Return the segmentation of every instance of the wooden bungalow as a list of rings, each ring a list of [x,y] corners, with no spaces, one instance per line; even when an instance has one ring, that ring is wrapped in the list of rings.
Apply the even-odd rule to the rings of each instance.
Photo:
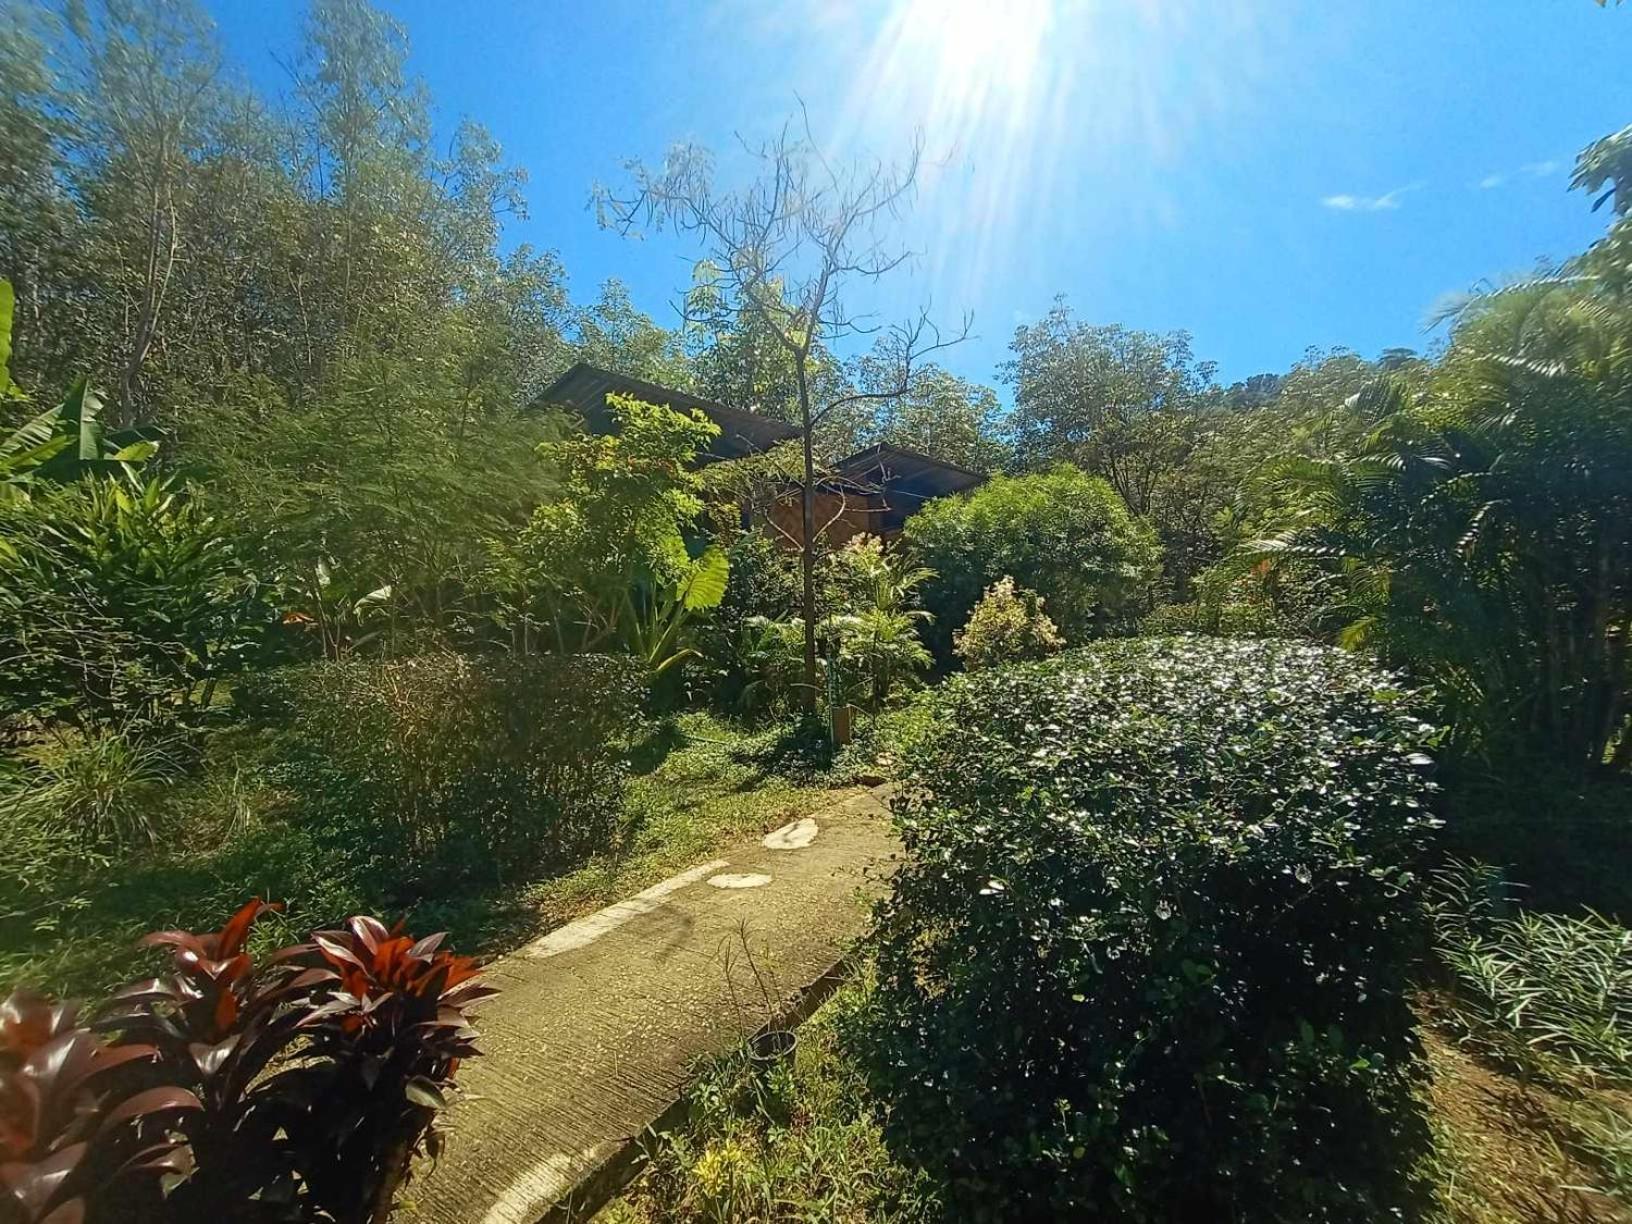
[[[876,535],[887,541],[899,534],[906,520],[929,500],[971,489],[986,479],[983,474],[906,449],[880,443],[857,452],[828,467],[820,477],[815,496],[815,521],[823,539],[836,548],[860,533]],[[703,414],[721,430],[700,460],[705,463],[744,457],[801,437],[800,428],[756,412],[727,406],[684,392],[579,362],[541,394],[538,404],[562,407],[577,413],[592,432],[609,432],[615,425],[606,403],[609,395],[622,395]],[[794,548],[802,538],[799,488],[795,485],[773,495],[759,513],[775,534]]]

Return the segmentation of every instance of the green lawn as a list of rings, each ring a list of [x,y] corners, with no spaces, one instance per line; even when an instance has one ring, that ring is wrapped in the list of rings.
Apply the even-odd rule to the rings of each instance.
[[[157,844],[126,860],[54,868],[22,890],[6,875],[0,882],[0,987],[25,985],[62,995],[89,996],[129,979],[147,962],[134,943],[148,930],[167,928],[212,929],[242,901],[255,894],[288,902],[284,916],[265,923],[261,938],[289,940],[355,912],[370,911],[390,920],[405,914],[413,931],[449,930],[459,949],[494,955],[672,874],[736,837],[766,830],[827,801],[831,790],[846,783],[860,758],[854,752],[833,763],[807,752],[780,727],[749,733],[702,712],[660,720],[634,745],[624,818],[610,845],[587,859],[532,880],[501,879],[403,903],[392,901],[393,868],[376,839],[360,841],[356,831],[304,819],[277,784],[278,739],[271,734],[235,729],[215,732],[189,775],[171,786]],[[17,815],[0,809],[0,826]]]

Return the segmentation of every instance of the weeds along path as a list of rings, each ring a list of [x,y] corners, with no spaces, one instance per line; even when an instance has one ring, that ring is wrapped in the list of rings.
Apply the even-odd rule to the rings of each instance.
[[[802,1014],[818,997],[867,919],[867,902],[885,880],[898,846],[888,824],[887,793],[861,789],[762,837],[733,847],[625,900],[557,929],[491,964],[485,976],[502,993],[482,1007],[478,1021],[484,1055],[461,1070],[462,1098],[451,1111],[448,1144],[439,1162],[409,1185],[399,1218],[433,1224],[528,1224],[573,1206],[592,1208],[618,1184],[642,1134],[674,1106],[698,1057],[721,1053],[766,1024]]]

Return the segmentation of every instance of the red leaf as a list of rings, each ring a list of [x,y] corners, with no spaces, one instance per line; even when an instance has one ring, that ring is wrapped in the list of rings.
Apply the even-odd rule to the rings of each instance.
[[[60,1205],[41,1221],[40,1224],[83,1224],[85,1217],[85,1206],[83,1200],[75,1198]]]
[[[184,1175],[190,1173],[194,1167],[193,1153],[186,1143],[164,1142],[147,1147],[136,1153],[120,1168],[120,1172],[138,1171],[168,1173]]]
[[[235,1033],[214,1044],[194,1043],[189,1046],[189,1052],[200,1071],[206,1078],[217,1073],[231,1055],[236,1047],[240,1034]]]
[[[65,1147],[36,1163],[0,1166],[0,1180],[4,1181],[24,1209],[25,1218],[37,1216],[46,1209],[85,1154],[88,1145],[84,1143],[77,1143]]]
[[[216,1034],[229,1032],[238,1015],[239,1008],[236,996],[230,990],[222,992],[218,997],[213,1010],[212,1020]]]
[[[327,934],[314,934],[313,941],[321,953],[332,962],[342,964],[349,964],[366,971],[367,967],[362,960],[349,949]]]
[[[166,946],[174,948],[180,953],[190,953],[197,958],[204,958],[207,954],[206,949],[198,936],[190,932],[178,930],[152,932],[142,937],[138,942],[138,947],[153,947]]]
[[[236,956],[240,952],[253,924],[260,916],[269,911],[282,909],[281,903],[266,903],[256,896],[239,909],[226,923],[219,934],[216,945],[216,955],[224,957]]]
[[[383,924],[373,917],[362,915],[357,915],[348,920],[347,924],[360,941],[372,952],[384,941],[390,938],[390,933]]]
[[[130,983],[111,996],[109,1003],[170,1002],[178,1003],[195,1000],[201,996],[198,988],[181,978],[150,978]]]
[[[94,1072],[98,1074],[138,1059],[155,1059],[158,1051],[152,1045],[137,1043],[125,1043],[117,1045],[102,1047]]]
[[[201,1109],[203,1104],[192,1092],[173,1086],[161,1086],[139,1092],[121,1102],[105,1116],[104,1125],[109,1126],[128,1120],[170,1110]]]
[[[77,1009],[70,1003],[53,1003],[28,991],[16,990],[0,1004],[0,1047],[22,1056],[73,1026]]]
[[[439,948],[446,937],[447,932],[440,932],[425,937],[414,944],[411,950],[411,954],[417,957],[428,957]]]

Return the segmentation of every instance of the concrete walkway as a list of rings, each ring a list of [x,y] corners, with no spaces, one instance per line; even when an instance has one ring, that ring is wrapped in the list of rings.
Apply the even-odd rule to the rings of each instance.
[[[725,1051],[768,1021],[797,1010],[801,996],[825,980],[867,920],[865,897],[880,887],[897,845],[888,827],[886,796],[882,789],[853,791],[823,809],[547,935],[490,965],[486,978],[502,992],[476,1014],[484,1055],[460,1070],[461,1100],[452,1108],[447,1148],[435,1169],[422,1169],[406,1190],[400,1219],[448,1224],[528,1224],[563,1211],[568,1198],[591,1201],[617,1184],[640,1136],[675,1104],[696,1058]]]

